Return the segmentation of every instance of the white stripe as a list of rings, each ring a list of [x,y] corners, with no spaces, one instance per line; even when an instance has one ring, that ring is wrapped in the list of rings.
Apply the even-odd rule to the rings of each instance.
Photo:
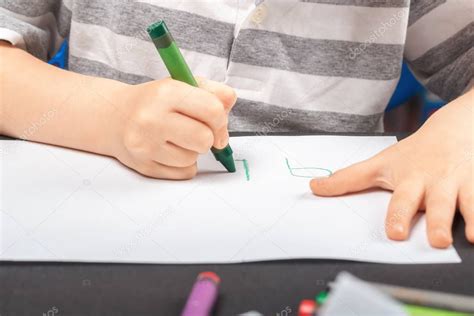
[[[12,30],[4,28],[0,28],[0,40],[3,40],[8,42],[15,46],[24,50],[26,50],[26,47],[24,39],[22,35]]]
[[[474,9],[473,0],[451,0],[437,7],[410,26],[408,30],[407,40],[405,52],[406,56],[409,60],[414,60],[420,57],[430,49],[440,44],[461,30],[466,26],[473,21],[474,13]]]
[[[7,15],[30,24],[42,29],[43,31],[48,30],[54,36],[50,37],[51,41],[49,49],[49,52],[54,54],[58,51],[64,39],[60,35],[58,30],[57,23],[55,16],[50,12],[40,16],[34,17],[30,17],[13,12],[0,7],[0,11]]]
[[[230,63],[229,74],[225,83],[235,88],[238,96],[245,99],[272,104],[287,108],[318,111],[328,111],[351,114],[368,115],[383,112],[397,84],[398,79],[388,80],[370,80],[351,78],[315,76],[268,68],[235,63]]]
[[[136,2],[146,3],[165,8],[183,11],[199,15],[219,21],[234,24],[238,24],[245,18],[247,9],[254,4],[254,0],[201,0],[197,1],[193,0],[136,0]]]
[[[251,17],[243,28],[261,29],[291,35],[315,39],[339,40],[343,41],[366,42],[385,44],[404,44],[409,12],[409,8],[381,8],[319,4],[304,2],[280,1],[264,4],[266,16],[260,24],[253,23]]]
[[[170,76],[169,75],[152,42],[117,34],[107,28],[100,26],[80,23],[73,20],[72,22],[70,40],[70,53],[75,56],[85,58],[103,63],[122,72],[158,79]],[[224,81],[227,63],[226,59],[191,51],[182,50],[183,55],[196,76],[202,76],[217,81]]]
[[[179,10],[203,16],[220,21],[235,24],[237,31],[240,27],[245,28],[260,29],[297,36],[318,39],[338,40],[387,44],[404,44],[408,20],[409,8],[365,7],[320,4],[303,2],[293,0],[281,1],[266,1],[260,7],[266,13],[262,22],[258,24],[253,22],[251,9],[255,9],[254,0],[226,0],[222,1],[208,0],[199,1],[153,0],[137,0],[137,1],[171,9]]]

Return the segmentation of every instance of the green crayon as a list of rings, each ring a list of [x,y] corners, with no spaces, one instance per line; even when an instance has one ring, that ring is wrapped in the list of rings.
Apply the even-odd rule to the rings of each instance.
[[[452,311],[426,306],[421,306],[409,304],[405,304],[404,307],[405,310],[409,316],[469,316],[470,314],[462,312]],[[321,306],[327,301],[329,293],[327,291],[323,291],[318,294],[315,298],[316,303]]]
[[[161,20],[147,27],[147,31],[172,78],[176,80],[184,82],[195,87],[199,87],[194,77],[171,34],[164,21]],[[233,152],[229,144],[222,149],[211,148],[211,150],[217,160],[225,167],[228,172],[235,172],[236,170],[233,156]]]

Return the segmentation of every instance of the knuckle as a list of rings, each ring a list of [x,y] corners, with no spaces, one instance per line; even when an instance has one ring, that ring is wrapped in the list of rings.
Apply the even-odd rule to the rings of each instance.
[[[132,150],[133,151],[138,148],[142,147],[144,143],[144,139],[140,133],[138,133],[136,129],[132,129],[134,130],[128,130],[128,131],[124,133],[123,140],[124,145],[128,150]]]
[[[132,124],[134,124],[136,128],[135,127],[136,131],[137,132],[143,135],[146,135],[149,128],[154,125],[155,121],[154,116],[149,112],[147,108],[142,108],[136,112],[132,119]]]
[[[193,153],[188,154],[185,159],[185,162],[186,166],[190,166],[196,163],[196,162],[198,158],[198,153],[193,152]]]
[[[180,155],[179,161],[179,165],[176,167],[188,167],[193,165],[196,163],[198,156],[198,154],[196,153],[189,153],[191,154],[186,154]]]
[[[237,99],[237,95],[235,91],[235,90],[230,87],[226,86],[225,90],[224,88],[223,98],[223,102],[230,107],[234,105]]]
[[[209,115],[213,118],[214,118],[216,122],[219,122],[223,120],[226,116],[225,110],[223,106],[219,101],[215,100],[215,102],[213,102],[209,103],[208,107]]]
[[[188,180],[194,178],[197,174],[197,165],[195,164],[191,166],[183,169],[178,175],[178,178],[176,179],[184,180]]]
[[[198,137],[199,141],[199,153],[204,153],[208,151],[212,146],[214,142],[214,136],[211,130],[206,128],[207,129],[204,129],[200,132]]]
[[[171,78],[166,78],[161,80],[160,80],[155,87],[153,87],[156,94],[161,97],[166,96],[174,96],[179,86],[176,81]]]
[[[147,157],[151,157],[153,153],[153,147],[151,143],[144,137],[140,133],[132,132],[126,134],[123,141],[125,147],[132,156]]]
[[[137,171],[141,174],[145,176],[155,178],[159,178],[159,167],[157,166],[152,166],[147,164],[143,164],[138,166],[134,169]]]

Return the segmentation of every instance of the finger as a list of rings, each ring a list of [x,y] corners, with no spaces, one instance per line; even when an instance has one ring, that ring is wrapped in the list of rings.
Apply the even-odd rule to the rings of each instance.
[[[217,96],[220,101],[222,102],[227,113],[229,113],[232,108],[236,102],[237,98],[235,91],[229,86],[225,84],[210,80],[200,77],[196,77],[199,87]]]
[[[416,180],[409,180],[402,183],[395,188],[391,199],[389,205],[385,223],[385,227],[387,235],[390,239],[397,240],[405,240],[409,234],[411,222],[414,216],[418,211],[424,195],[424,187],[423,182]]]
[[[214,136],[209,127],[198,121],[178,113],[171,113],[166,123],[168,133],[165,138],[169,142],[180,147],[202,154],[208,152],[214,142]]]
[[[219,100],[217,96],[203,89],[188,86],[186,95],[181,99],[176,101],[173,105],[173,109],[177,112],[199,121],[208,126],[215,133],[219,131],[222,127],[227,126],[228,120],[228,116],[225,110],[223,103]]]
[[[164,144],[154,153],[156,158],[153,160],[164,165],[175,167],[186,167],[191,166],[196,163],[198,157],[198,153],[178,146],[169,142]]]
[[[325,178],[315,178],[310,181],[310,186],[313,193],[320,196],[333,196],[342,195],[347,193],[361,191],[375,186],[380,163],[374,158],[360,162],[346,168],[339,170],[329,177]]]
[[[225,84],[199,77],[197,79],[200,88],[204,89],[217,96],[224,106],[227,115],[231,110],[234,105],[237,99],[236,93],[232,88]],[[213,146],[218,149],[221,149],[228,145],[229,139],[228,127],[226,123],[226,125],[216,132],[215,133],[215,140]]]
[[[474,186],[471,180],[466,182],[460,189],[458,197],[458,204],[460,208],[460,211],[464,219],[465,223],[465,233],[466,237],[469,242],[474,243],[474,202],[473,198]]]
[[[214,140],[213,147],[218,148],[216,149],[221,149],[225,147],[226,147],[229,142],[229,133],[226,125],[225,127],[221,128],[214,136]]]
[[[426,216],[428,239],[431,245],[432,246],[438,248],[445,248],[452,244],[452,231],[451,233],[452,224],[455,212],[456,204],[457,191],[454,185],[445,183],[435,183],[432,187],[427,189],[425,198],[426,212]]]
[[[145,162],[139,162],[133,163],[131,167],[138,172],[143,175],[149,177],[161,179],[178,180],[187,180],[193,178],[197,173],[197,164],[182,168],[178,167],[167,166],[157,162],[153,161],[149,161]]]

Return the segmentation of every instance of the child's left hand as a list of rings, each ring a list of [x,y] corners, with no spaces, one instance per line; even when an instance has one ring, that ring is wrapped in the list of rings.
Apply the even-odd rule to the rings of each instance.
[[[470,243],[474,243],[474,203],[473,196],[474,188],[473,181],[474,150],[473,146],[474,130],[474,88],[472,90],[434,113],[417,132],[369,159],[338,171],[328,178],[313,179],[310,184],[313,193],[322,196],[335,196],[377,187],[393,191],[386,218],[385,226],[388,237],[395,240],[405,240],[409,235],[411,221],[419,209],[426,211],[427,230],[429,242],[433,247],[445,248],[452,244],[452,235],[451,228],[456,208],[460,209],[466,223],[465,234]]]

